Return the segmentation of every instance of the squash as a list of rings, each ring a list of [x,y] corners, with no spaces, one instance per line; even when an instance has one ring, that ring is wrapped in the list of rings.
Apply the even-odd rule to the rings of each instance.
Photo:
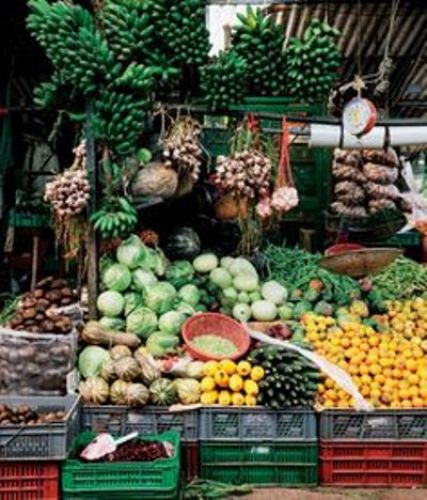
[[[179,227],[174,230],[172,230],[164,243],[163,248],[167,256],[172,260],[186,259],[191,260],[199,254],[201,249],[201,244],[200,239],[196,232],[192,228],[186,227]]]
[[[215,217],[220,220],[230,220],[237,219],[239,216],[243,218],[247,217],[247,200],[242,199],[238,202],[233,196],[232,194],[225,194],[216,201],[214,205],[214,209]]]
[[[164,378],[160,378],[155,381],[150,385],[149,390],[152,403],[156,405],[169,406],[175,403],[178,398],[177,389],[173,381]]]
[[[150,335],[146,343],[146,348],[148,353],[155,357],[162,357],[174,351],[174,349],[178,346],[180,342],[180,338],[177,336],[164,333],[160,332],[156,332]]]
[[[131,184],[131,190],[134,197],[159,197],[165,199],[173,197],[177,189],[179,180],[177,172],[173,169],[168,167],[162,162],[152,162],[145,167],[139,170]]]

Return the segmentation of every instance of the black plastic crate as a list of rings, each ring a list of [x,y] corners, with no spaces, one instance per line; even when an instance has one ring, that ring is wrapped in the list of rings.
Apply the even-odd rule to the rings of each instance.
[[[79,414],[79,395],[68,395],[63,397],[59,396],[0,396],[0,403],[12,407],[25,404],[42,413],[65,411],[65,419],[60,422],[54,422],[43,424],[22,424],[0,425],[0,460],[14,461],[63,460],[67,458],[67,454],[72,441],[78,433],[80,425]]]
[[[294,409],[272,410],[264,408],[231,408],[201,408],[201,433],[200,438],[204,440],[215,441],[233,440],[237,441],[246,440],[259,440],[270,439],[284,441],[312,440],[317,438],[316,421],[316,415],[311,409],[299,408]]]
[[[368,412],[349,410],[328,410],[321,413],[320,418],[320,439],[325,440],[376,440],[406,440],[411,441],[418,440],[427,441],[427,409],[399,409],[397,410],[377,410]]]
[[[81,406],[81,420],[82,430],[92,430],[98,432],[108,432],[114,435],[124,435],[128,433],[136,431],[142,434],[155,434],[170,431],[174,431],[179,433],[182,441],[193,441],[199,439],[199,419],[198,410],[192,410],[180,412],[171,412],[168,407],[148,406],[136,409],[125,406]]]

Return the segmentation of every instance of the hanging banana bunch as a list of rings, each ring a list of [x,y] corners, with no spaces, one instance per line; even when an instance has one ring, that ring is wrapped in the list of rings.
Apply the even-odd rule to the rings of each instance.
[[[143,131],[147,112],[150,104],[150,93],[154,83],[154,70],[149,67],[144,67],[138,64],[131,63],[127,68],[103,88],[99,89],[98,93],[94,101],[94,128],[96,136],[100,141],[107,145],[108,149],[118,155],[126,155],[136,151],[139,139]]]
[[[153,22],[156,27],[157,39],[159,46],[163,47],[163,51],[168,55],[172,64],[177,67],[185,65],[201,66],[206,63],[210,46],[209,41],[209,33],[206,27],[205,12],[206,0],[156,0],[153,16]]]
[[[102,238],[107,240],[115,238],[126,238],[134,230],[138,221],[137,211],[125,196],[119,196],[117,197],[106,197],[102,199],[99,209],[91,215],[90,220],[94,225],[95,230],[99,233]]]
[[[122,61],[127,63],[136,62],[156,69],[156,87],[161,87],[176,78],[179,74],[178,69],[173,66],[169,57],[162,53],[158,38],[157,29],[153,20],[155,15],[156,0],[106,0],[99,12],[98,19],[101,31],[117,61]]]
[[[259,9],[248,8],[245,15],[236,14],[241,24],[234,27],[232,34],[232,45],[237,54],[243,58],[247,63],[250,80],[250,94],[274,96],[283,95],[285,83],[285,59],[283,49],[285,34],[282,26],[275,25],[273,17]]]
[[[341,55],[338,49],[336,42],[339,35],[339,31],[318,19],[313,19],[304,33],[302,40],[292,38],[286,51],[287,59],[286,71],[288,80],[288,91],[291,96],[307,101],[321,101],[328,95],[336,78],[337,70],[341,63]]]
[[[99,13],[99,19],[102,31],[109,47],[118,61],[131,62],[129,61],[145,62],[150,49],[154,44],[155,34],[155,27],[151,22],[152,9],[153,1],[149,0],[142,1],[138,0],[106,0],[102,8]]]
[[[110,239],[126,237],[134,230],[138,221],[138,215],[136,210],[129,200],[123,193],[123,167],[116,162],[106,158],[101,163],[100,180],[103,186],[104,197],[102,199],[97,210],[91,214],[90,220],[94,225],[95,229],[103,239]]]
[[[44,0],[29,0],[30,13],[27,19],[27,25],[29,30],[44,49],[54,68],[56,75],[52,83],[56,86],[60,82],[67,83],[85,96],[93,94],[96,90],[97,82],[110,72],[114,64],[114,58],[112,53],[105,42],[97,31],[94,20],[90,13],[81,6],[62,1],[52,4]],[[51,86],[50,91],[54,90]]]
[[[201,67],[201,87],[207,103],[211,110],[225,109],[231,104],[240,102],[246,93],[248,86],[248,79],[247,64],[244,58],[240,56],[232,49],[222,53],[209,64]]]

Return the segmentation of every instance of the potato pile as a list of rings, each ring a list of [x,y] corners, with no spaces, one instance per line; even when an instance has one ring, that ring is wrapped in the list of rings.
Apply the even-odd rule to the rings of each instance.
[[[65,341],[63,337],[53,337],[37,340],[18,337],[13,335],[1,334],[0,339],[0,394],[40,395],[45,393],[50,394],[65,394],[67,375],[74,369],[76,349],[76,342],[72,335],[68,336]]]
[[[31,425],[38,424],[45,424],[53,422],[63,421],[65,418],[65,414],[63,411],[59,411],[47,413],[41,413],[27,405],[22,405],[15,407],[11,407],[0,403],[0,425],[23,424]]]
[[[373,215],[383,209],[398,210],[406,210],[410,209],[402,198],[398,189],[394,184],[398,178],[398,172],[399,160],[394,150],[345,150],[335,149],[332,170],[334,181],[334,201],[331,205],[332,212],[337,215],[356,218],[361,218]]]
[[[37,283],[35,290],[24,295],[21,303],[18,309],[7,325],[14,330],[31,332],[32,333],[52,333],[65,334],[71,331],[73,325],[69,317],[57,313],[55,309],[72,304],[76,299],[75,295],[72,289],[68,287],[66,280],[49,277]]]

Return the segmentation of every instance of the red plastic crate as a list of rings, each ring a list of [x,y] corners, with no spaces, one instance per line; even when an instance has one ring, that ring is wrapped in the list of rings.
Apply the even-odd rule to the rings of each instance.
[[[380,442],[363,442],[357,443],[330,441],[320,441],[320,486],[340,486],[369,487],[373,486],[390,487],[413,487],[427,485],[427,443],[398,441]]]
[[[182,469],[183,477],[185,481],[190,481],[196,477],[200,477],[200,455],[199,441],[193,442],[181,442],[181,453]]]
[[[58,463],[42,462],[0,462],[0,500],[59,500],[59,467]]]

